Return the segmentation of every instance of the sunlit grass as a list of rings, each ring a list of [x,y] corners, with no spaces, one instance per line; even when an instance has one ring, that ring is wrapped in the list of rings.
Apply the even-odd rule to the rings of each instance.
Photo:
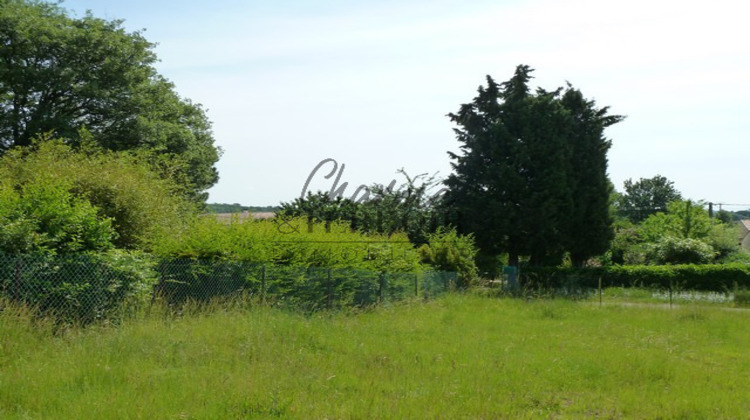
[[[547,417],[659,418],[743,418],[750,410],[750,360],[746,356],[750,341],[747,331],[750,312],[700,306],[677,307],[670,310],[555,300],[515,300],[452,295],[425,303],[400,304],[359,313],[324,313],[308,316],[263,307],[241,310],[192,313],[178,320],[156,312],[144,320],[127,322],[122,326],[79,329],[53,334],[53,326],[35,321],[21,310],[7,307],[0,314],[0,418],[142,418],[146,419],[293,418],[487,418]]]
[[[671,291],[645,288],[625,288],[613,287],[604,289],[601,297],[603,302],[612,303],[622,302],[635,303],[652,303],[657,304],[661,303],[666,304],[670,303],[675,304],[689,304],[712,305],[729,307],[740,306],[735,303],[736,299],[734,291],[720,292],[685,290],[675,290]],[[590,300],[599,301],[599,291],[594,289],[589,296]]]

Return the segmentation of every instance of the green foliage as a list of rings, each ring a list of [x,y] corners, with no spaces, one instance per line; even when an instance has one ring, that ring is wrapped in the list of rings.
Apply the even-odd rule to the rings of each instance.
[[[722,258],[720,262],[724,264],[739,263],[750,264],[750,251],[740,248],[739,250],[726,256]]]
[[[86,324],[96,321],[119,319],[130,308],[142,307],[151,300],[153,288],[156,278],[152,260],[144,254],[115,250],[104,253],[79,253],[63,255],[38,254],[11,255],[0,253],[0,290],[5,296],[38,309],[41,313],[67,323]]]
[[[87,201],[75,196],[70,192],[71,186],[62,179],[54,177],[49,174],[43,174],[37,178],[20,185],[13,185],[6,177],[0,184],[0,253],[17,254],[40,252],[61,253],[71,253],[85,251],[103,251],[111,248],[117,235],[109,218],[99,216],[96,208]]]
[[[611,211],[613,187],[607,175],[607,153],[611,146],[611,142],[603,136],[604,129],[623,120],[622,116],[608,115],[608,107],[597,108],[595,101],[585,99],[582,93],[569,85],[560,101],[567,112],[568,134],[568,143],[570,147],[570,155],[567,170],[567,179],[571,193],[570,210],[567,218],[561,226],[565,231],[564,244],[572,263],[577,266],[581,266],[591,257],[602,254],[607,250],[614,235],[612,227],[613,217]]]
[[[700,240],[689,238],[680,238],[669,236],[662,238],[652,245],[649,250],[649,260],[656,264],[704,264],[712,262],[716,255],[712,247],[708,244]]]
[[[71,219],[76,212],[89,214],[88,218],[70,222],[71,229],[87,229],[93,234],[96,224],[92,220],[100,220],[99,240],[79,234],[69,235],[69,242],[88,244],[84,246],[72,245],[71,250],[98,250],[107,248],[109,242],[118,247],[148,249],[151,242],[182,226],[182,219],[194,211],[193,207],[180,197],[177,186],[154,173],[149,165],[139,160],[137,156],[122,152],[109,152],[98,149],[77,151],[57,140],[45,140],[28,147],[12,149],[0,158],[0,173],[10,197],[13,191],[20,191],[31,200],[33,196],[43,194],[35,200],[49,200],[47,205],[27,204],[28,210],[12,217],[15,222],[11,229],[18,232],[28,231],[33,224],[38,233],[60,232],[63,218]],[[20,249],[32,250],[19,244]],[[107,234],[107,229],[117,232]],[[12,216],[13,212],[2,212]]]
[[[475,263],[477,252],[472,235],[460,235],[456,233],[455,229],[439,228],[436,232],[428,236],[429,239],[428,244],[422,245],[419,249],[422,261],[441,271],[457,272],[459,282],[456,286],[464,288],[476,284],[478,277],[478,270]]]
[[[419,283],[433,296],[437,280],[428,273],[421,273],[425,268],[420,262],[420,256],[403,232],[391,235],[365,234],[352,230],[345,221],[316,222],[305,217],[242,221],[238,217],[227,223],[220,222],[212,214],[193,219],[185,229],[173,235],[166,236],[155,246],[155,253],[163,260],[158,271],[165,276],[156,293],[172,304],[187,299],[205,300],[215,296],[222,296],[242,290],[266,297],[280,305],[311,310],[351,305],[368,305],[383,299],[395,299],[413,295]]]
[[[345,222],[322,223],[318,222],[308,223],[307,217],[240,222],[237,218],[228,224],[220,222],[212,215],[194,218],[186,228],[163,237],[155,246],[155,253],[160,256],[175,258],[191,258],[242,261],[255,264],[275,264],[293,266],[337,268],[355,268],[380,272],[411,272],[420,270],[419,256],[405,234],[382,235],[354,232]]]
[[[642,178],[638,181],[634,182],[630,179],[626,180],[624,184],[625,192],[619,197],[618,208],[618,212],[623,216],[627,218],[634,223],[638,223],[659,212],[664,212],[668,210],[668,204],[677,200],[681,200],[681,195],[674,187],[674,183],[661,175],[657,175],[652,178]]]
[[[742,307],[750,307],[750,290],[734,290],[734,302],[735,306]]]
[[[279,211],[279,218],[292,218],[303,217],[307,218],[309,223],[324,223],[329,231],[332,222],[339,221],[348,221],[355,230],[363,225],[364,213],[364,209],[362,205],[351,200],[340,196],[332,198],[330,194],[320,191],[314,194],[308,191],[306,198],[296,198],[290,202],[283,202]]]
[[[414,244],[426,244],[428,235],[445,224],[444,209],[440,207],[439,198],[429,195],[438,184],[436,180],[423,174],[412,178],[403,169],[399,171],[406,179],[405,185],[400,188],[394,189],[395,182],[388,186],[375,184],[369,187],[365,194],[366,200],[356,202],[331,193],[319,192],[314,194],[309,192],[306,198],[297,198],[291,202],[282,203],[279,214],[283,217],[294,217],[303,216],[308,217],[313,221],[329,224],[335,220],[347,221],[352,229],[365,233],[390,235],[399,232],[404,232]]]
[[[596,288],[601,278],[603,287],[634,287],[679,288],[685,290],[693,290],[725,292],[737,286],[746,288],[750,287],[750,265],[743,263],[731,263],[733,264],[681,265],[630,265],[599,267],[574,268],[529,267],[520,273],[523,286],[530,288],[555,288],[567,284],[575,284],[581,287]]]
[[[80,134],[83,127],[92,133],[96,143],[109,150],[150,150],[155,163],[162,157],[170,161],[188,182],[186,189],[196,201],[205,197],[203,191],[215,183],[218,178],[214,165],[219,156],[205,112],[200,106],[178,96],[172,84],[157,73],[153,65],[157,60],[153,50],[154,46],[138,32],[129,33],[122,28],[120,20],[108,21],[87,14],[80,18],[73,18],[57,4],[28,0],[5,0],[0,8],[0,91],[0,154],[14,146],[28,146],[38,134],[51,132],[74,143],[81,143],[86,139]]]
[[[678,200],[667,203],[666,212],[659,212],[651,215],[642,222],[640,226],[640,231],[642,236],[646,241],[654,242],[666,236],[696,239],[704,239],[708,237],[715,222],[711,220],[707,212],[703,207],[702,203],[694,203],[690,201],[682,201]]]
[[[716,219],[725,224],[729,224],[740,219],[738,218],[736,213],[731,212],[722,209],[715,213],[715,215]]]
[[[461,232],[474,234],[479,248],[486,254],[509,253],[509,265],[518,265],[519,256],[528,255],[533,265],[558,264],[567,250],[578,265],[592,256],[605,251],[612,235],[608,201],[612,190],[606,176],[606,154],[611,144],[603,137],[603,129],[620,121],[622,117],[607,114],[607,108],[598,108],[569,85],[564,94],[562,88],[551,92],[540,89],[533,95],[529,90],[532,69],[521,64],[508,82],[498,84],[488,75],[486,87],[480,87],[473,102],[462,105],[458,112],[448,117],[459,126],[455,130],[463,155],[449,153],[454,171],[445,182],[448,187],[445,202],[455,215],[454,221]]]
[[[238,302],[244,304],[259,301],[297,311],[309,312],[324,309],[364,307],[383,302],[392,302],[414,298],[419,295],[433,297],[448,291],[455,282],[455,273],[434,272],[410,273],[382,272],[352,268],[333,268],[292,265],[255,264],[244,261],[176,258],[161,260],[157,269],[160,274],[160,281],[155,290],[155,299],[171,306],[193,302],[201,305]]]
[[[615,234],[609,251],[611,262],[615,264],[645,264],[646,260],[646,248],[637,226],[632,224],[628,219],[619,219],[615,224]]]
[[[737,242],[737,226],[723,223],[717,219],[711,219],[701,203],[677,200],[666,205],[666,212],[653,213],[638,225],[623,221],[618,223],[615,238],[611,247],[612,262],[622,264],[669,264],[723,262],[737,257],[741,250]]]
[[[742,258],[744,251],[738,244],[739,228],[738,224],[735,222],[724,223],[722,222],[713,224],[711,231],[706,239],[706,243],[710,244],[716,254],[716,262],[725,262],[733,258]]]
[[[245,206],[238,203],[229,204],[225,203],[206,203],[206,210],[211,213],[240,213],[245,211],[254,212],[276,212],[280,210],[280,206]]]

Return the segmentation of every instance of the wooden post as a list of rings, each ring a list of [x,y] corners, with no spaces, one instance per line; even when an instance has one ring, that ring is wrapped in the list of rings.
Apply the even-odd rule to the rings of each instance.
[[[599,277],[598,282],[599,298],[600,306],[602,306],[602,279],[603,278]]]
[[[418,297],[418,274],[416,273],[414,273],[414,287],[415,297]]]

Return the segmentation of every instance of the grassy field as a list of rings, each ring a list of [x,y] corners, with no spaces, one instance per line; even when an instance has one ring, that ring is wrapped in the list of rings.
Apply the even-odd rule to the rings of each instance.
[[[54,335],[49,325],[31,321],[29,315],[7,307],[0,314],[0,419],[108,419],[373,418],[745,418],[750,410],[750,311],[708,306],[683,305],[671,308],[550,300],[531,301],[450,295],[431,302],[402,304],[360,313],[326,313],[308,316],[266,308],[213,312],[170,319],[158,314],[117,327],[95,327]]]

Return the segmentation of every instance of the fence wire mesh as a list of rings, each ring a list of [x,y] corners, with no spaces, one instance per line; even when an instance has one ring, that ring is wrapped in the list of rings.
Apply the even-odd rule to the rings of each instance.
[[[149,256],[124,253],[80,254],[59,256],[43,255],[0,255],[0,297],[35,307],[45,314],[53,315],[72,322],[85,323],[122,316],[125,311],[160,303],[176,306],[191,302],[206,302],[238,297],[247,298],[276,305],[307,310],[332,309],[350,306],[367,306],[414,297],[433,297],[451,289],[457,282],[457,273],[431,271],[415,273],[377,272],[353,268],[330,268],[256,264],[240,261],[216,261],[189,259],[155,259]]]

